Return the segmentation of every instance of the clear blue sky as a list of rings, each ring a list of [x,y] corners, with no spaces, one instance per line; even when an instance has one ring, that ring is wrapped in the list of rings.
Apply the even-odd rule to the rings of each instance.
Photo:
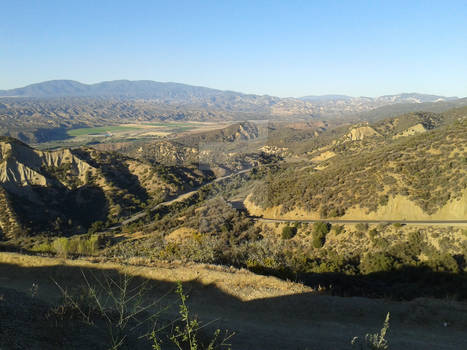
[[[170,81],[252,93],[291,96],[332,93],[373,96],[402,92],[418,92],[448,95],[467,96],[467,1],[290,1],[242,1],[238,0],[224,1],[128,1],[78,0],[43,1],[1,0],[0,33],[0,90],[52,79],[72,79],[87,83],[118,79]]]

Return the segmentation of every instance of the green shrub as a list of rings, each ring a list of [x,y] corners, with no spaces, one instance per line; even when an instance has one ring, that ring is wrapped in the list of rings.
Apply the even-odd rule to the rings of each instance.
[[[312,243],[313,247],[318,248],[324,247],[326,236],[329,232],[330,228],[330,224],[329,223],[321,222],[317,222],[313,224],[313,232]]]
[[[100,237],[97,235],[92,235],[87,239],[79,239],[77,249],[73,252],[76,253],[86,255],[92,255],[96,253],[99,247],[100,243]]]
[[[341,234],[344,230],[344,225],[333,225],[333,228],[332,228],[335,234],[336,235],[337,235]]]
[[[40,252],[44,253],[49,252],[53,252],[54,250],[51,244],[45,242],[34,245],[31,250],[35,252]]]
[[[387,223],[381,223],[377,225],[377,227],[379,231],[382,231],[388,226],[390,225]]]
[[[389,197],[387,195],[383,195],[379,197],[379,204],[380,206],[384,206],[387,205],[388,201],[389,201]]]
[[[454,257],[449,254],[445,253],[441,253],[443,254],[438,254],[437,256],[433,256],[431,260],[427,261],[427,265],[431,267],[433,270],[441,272],[449,272],[458,273],[459,271],[459,267],[458,263]]]
[[[373,240],[378,234],[378,233],[377,229],[373,228],[374,229],[371,229],[368,233],[371,240]]]
[[[89,234],[93,234],[103,230],[104,228],[104,223],[101,221],[95,221],[91,226],[88,231]]]
[[[394,257],[387,254],[383,252],[378,252],[376,253],[370,253],[363,256],[360,262],[360,266],[359,266],[361,273],[366,274],[385,271],[390,271],[394,269],[396,261]]]
[[[361,232],[366,232],[368,230],[369,226],[367,223],[359,223],[356,225],[356,229]]]
[[[287,225],[282,230],[282,231],[281,235],[282,239],[289,239],[293,238],[296,234],[297,233],[297,229],[296,227]]]
[[[61,256],[67,257],[70,252],[69,250],[70,244],[69,246],[69,241],[67,238],[63,237],[62,238],[58,238],[54,240],[53,244],[53,248],[56,253]]]
[[[316,248],[321,248],[325,245],[324,244],[326,241],[324,236],[314,233],[313,234],[313,247]]]
[[[97,235],[92,235],[88,237],[73,237],[69,238],[63,237],[58,238],[53,241],[51,249],[49,251],[53,251],[58,255],[66,257],[71,254],[94,255],[98,251],[100,243],[100,237]],[[46,249],[46,246],[41,245],[36,249]]]

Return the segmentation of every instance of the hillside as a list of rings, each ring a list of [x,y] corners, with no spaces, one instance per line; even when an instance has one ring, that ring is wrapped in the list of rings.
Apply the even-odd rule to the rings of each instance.
[[[0,135],[12,136],[28,143],[37,143],[68,138],[67,131],[76,128],[116,125],[128,123],[178,121],[226,121],[238,119],[252,119],[265,117],[261,110],[256,114],[227,111],[202,107],[184,106],[173,106],[164,102],[108,98],[66,97],[64,98],[4,98],[0,99]]]
[[[314,115],[318,117],[333,119],[337,118],[349,120],[376,120],[382,117],[389,117],[399,115],[403,113],[419,111],[426,111],[441,112],[459,106],[465,106],[467,103],[466,99],[459,99],[456,97],[450,97],[434,95],[414,93],[400,93],[402,94],[389,95],[374,97],[355,97],[340,95],[306,96],[299,99],[312,103],[315,108]]]
[[[354,120],[359,120],[376,121],[381,119],[399,116],[399,115],[412,112],[419,112],[423,111],[426,112],[441,113],[454,108],[459,108],[467,106],[467,98],[462,98],[458,99],[448,99],[436,101],[415,103],[410,103],[406,101],[401,103],[391,104],[386,105],[373,109],[354,114],[349,115],[348,118]]]
[[[428,297],[443,298],[451,294],[460,300],[467,300],[467,281],[465,277],[467,252],[467,230],[460,224],[452,222],[437,223],[433,220],[464,220],[467,216],[467,108],[440,113],[411,113],[373,123],[360,123],[348,126],[320,128],[315,125],[294,134],[291,124],[283,130],[275,125],[271,142],[277,142],[283,134],[287,149],[280,160],[269,164],[261,164],[249,172],[220,183],[211,184],[175,205],[154,211],[155,220],[122,229],[122,235],[128,238],[111,245],[105,252],[108,257],[121,256],[137,262],[157,260],[208,263],[247,268],[253,272],[298,281],[324,293],[342,296],[360,296],[401,300]],[[394,219],[427,221],[407,224],[387,222]],[[334,218],[358,220],[354,223],[328,222]],[[292,222],[264,220],[260,216],[267,218],[290,218]],[[323,222],[305,223],[302,219],[321,219]],[[260,148],[274,149],[268,143]],[[379,222],[364,222],[375,219]]]
[[[412,113],[371,123],[363,122],[351,125],[333,125],[325,123],[275,123],[267,125],[267,136],[263,138],[258,124],[242,123],[196,135],[124,147],[118,150],[122,155],[83,148],[50,152],[35,151],[18,141],[6,139],[2,155],[8,164],[3,191],[2,229],[6,238],[13,238],[20,233],[34,237],[3,242],[6,248],[67,256],[98,255],[126,263],[149,264],[155,261],[208,263],[245,268],[257,273],[298,281],[318,290],[334,295],[405,299],[453,295],[462,300],[467,300],[466,259],[467,233],[463,227],[432,223],[406,225],[385,223],[389,219],[426,220],[458,220],[466,218],[467,141],[467,108],[440,113]],[[253,216],[301,219],[310,218],[381,219],[378,223],[319,223],[267,221]],[[91,225],[91,220],[107,220],[111,229],[96,234],[94,244],[89,250],[80,249],[90,236],[81,234]],[[73,164],[79,168],[96,170],[95,180],[82,185],[78,181],[82,175]],[[191,191],[166,201],[161,206],[153,205],[181,190],[182,184]],[[71,199],[89,209],[84,215],[71,204]],[[208,175],[217,175],[217,180],[198,186]],[[34,193],[41,193],[43,202],[30,203]],[[25,169],[12,178],[14,166]],[[62,170],[65,157],[73,165]],[[83,223],[85,215],[91,215],[93,219]],[[441,278],[443,283],[431,283]],[[44,163],[46,170],[37,168]]]
[[[192,104],[188,103],[176,104],[160,100],[144,100],[113,98],[63,97],[65,98],[0,98],[0,134],[15,137],[27,142],[43,142],[68,138],[66,131],[75,128],[91,127],[123,124],[127,123],[176,121],[221,122],[241,120],[295,118],[311,118],[312,112],[302,101],[298,101],[296,108],[289,104],[274,107],[270,107],[271,103],[259,104],[255,102],[248,106],[241,107],[225,106],[211,105],[210,103]],[[283,107],[284,113],[280,112]]]
[[[198,170],[181,167],[175,169],[155,164],[153,165],[112,153],[102,152],[90,149],[61,150],[50,152],[38,151],[15,139],[9,138],[0,138],[0,229],[4,237],[13,238],[22,235],[35,235],[40,233],[65,234],[86,232],[94,221],[117,222],[119,218],[142,208],[147,204],[160,202],[170,196],[203,182],[209,175]]]
[[[181,138],[178,140],[188,145],[196,146],[202,143],[208,143],[231,142],[241,141],[246,140],[246,141],[255,139],[261,136],[262,131],[260,125],[250,122],[239,122],[222,129],[198,133]]]
[[[265,209],[277,208],[275,216],[280,216],[295,211],[305,216],[326,218],[338,216],[348,218],[360,217],[391,219],[403,218],[410,219],[411,212],[419,218],[433,216],[451,218],[465,218],[466,213],[467,163],[467,107],[440,114],[426,113],[416,113],[382,121],[374,124],[361,124],[349,127],[347,133],[308,154],[310,160],[292,166],[288,165],[265,178],[252,193],[250,200],[252,204]],[[450,203],[450,210],[439,211]],[[383,210],[388,206],[393,206],[392,210]],[[409,210],[410,206],[421,210]]]
[[[151,345],[142,334],[146,330],[134,327],[151,316],[156,316],[157,326],[177,319],[179,303],[172,291],[178,281],[183,281],[184,288],[189,294],[189,309],[201,324],[202,339],[210,337],[216,328],[226,329],[236,334],[229,341],[230,349],[318,349],[351,350],[350,339],[378,330],[388,311],[391,315],[389,337],[391,348],[421,350],[456,350],[465,348],[466,304],[455,300],[436,300],[424,298],[411,301],[404,301],[333,297],[299,284],[259,275],[244,270],[204,264],[174,264],[154,263],[148,266],[121,264],[103,259],[72,259],[23,256],[19,254],[3,253],[0,257],[0,292],[3,297],[0,301],[0,347],[5,349],[18,348],[58,350],[68,348],[108,349],[109,345],[107,330],[99,313],[92,313],[92,325],[58,301],[61,293],[53,281],[73,292],[84,287],[83,274],[92,286],[98,287],[97,277],[104,282],[112,278],[115,282],[131,275],[133,284],[128,298],[130,302],[136,287],[145,286],[142,297],[137,299],[138,305],[146,305],[157,301],[158,314],[142,313],[137,323],[130,320],[129,325],[122,330],[126,342],[122,348],[151,349]],[[34,284],[39,284],[38,294],[32,296],[28,288]],[[442,322],[449,322],[448,328],[442,326]]]
[[[275,96],[245,94],[231,91],[225,91],[176,83],[165,83],[150,81],[111,81],[89,85],[67,80],[57,80],[35,84],[22,88],[0,91],[2,98],[0,102],[0,119],[11,118],[10,124],[2,123],[4,127],[13,127],[19,116],[35,115],[34,122],[29,127],[41,121],[39,117],[46,115],[51,122],[55,122],[59,125],[49,125],[43,122],[39,124],[41,128],[83,126],[92,122],[96,125],[103,124],[102,117],[108,123],[134,120],[201,120],[256,119],[262,117],[284,117],[293,116],[310,117],[313,112],[312,105],[299,99],[273,97]],[[60,116],[60,120],[54,119]]]
[[[261,152],[258,147],[264,143],[267,132],[265,125],[248,122],[239,122],[221,129],[193,133],[168,140],[158,140],[147,142],[136,142],[123,144],[114,148],[118,152],[131,157],[154,163],[159,163],[171,166],[193,165],[211,169],[218,175],[222,176],[228,173],[251,167],[260,164],[268,163],[275,160],[273,156]],[[98,149],[106,147],[105,145],[96,145]]]

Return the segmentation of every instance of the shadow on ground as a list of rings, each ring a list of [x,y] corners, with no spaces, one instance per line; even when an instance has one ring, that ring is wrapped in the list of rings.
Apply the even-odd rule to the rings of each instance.
[[[337,296],[351,297],[358,296],[373,298],[386,298],[394,300],[410,300],[421,297],[442,299],[447,298],[462,301],[467,301],[467,277],[465,273],[438,272],[426,267],[405,266],[396,270],[371,273],[366,275],[352,275],[341,273],[296,273],[261,267],[251,269],[256,273],[297,281],[311,287],[316,290],[323,289],[329,294]]]
[[[392,349],[458,349],[467,348],[465,333],[467,326],[467,304],[450,300],[418,299],[403,302],[355,297],[344,298],[316,293],[307,293],[243,301],[218,289],[214,284],[204,285],[195,280],[182,284],[189,295],[189,309],[204,322],[215,321],[202,330],[210,334],[215,328],[228,329],[237,333],[232,340],[232,349],[349,349],[352,337],[379,330],[387,312],[391,312],[391,327],[389,337]],[[64,265],[26,267],[13,264],[1,263],[0,269],[0,349],[7,349],[70,349],[87,348],[104,349],[108,347],[105,325],[99,320],[93,325],[87,325],[77,319],[59,319],[48,316],[52,306],[60,304],[60,292],[55,283],[69,290],[75,290],[85,284],[83,274],[93,283],[109,278],[120,280],[124,277],[118,269],[103,269],[97,263],[95,267],[79,267]],[[131,288],[145,285],[144,298],[147,302],[161,299],[149,312],[156,312],[163,308],[167,309],[157,317],[164,321],[176,319],[178,312],[178,301],[174,292],[176,285],[171,282],[149,279],[137,276],[131,279]],[[151,349],[146,338],[138,339],[138,333],[127,337],[121,349]],[[39,286],[35,292],[33,283]],[[436,283],[435,279],[426,281]]]

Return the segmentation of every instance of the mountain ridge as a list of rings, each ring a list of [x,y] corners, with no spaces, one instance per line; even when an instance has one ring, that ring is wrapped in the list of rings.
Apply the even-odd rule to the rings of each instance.
[[[0,135],[9,135],[27,142],[39,143],[67,138],[66,130],[77,128],[103,126],[145,121],[199,121],[208,122],[255,120],[297,120],[326,119],[338,121],[372,120],[406,112],[422,110],[438,112],[451,108],[466,105],[464,99],[412,93],[406,93],[375,98],[366,97],[356,98],[339,95],[329,95],[310,101],[294,98],[283,98],[266,95],[258,95],[200,87],[177,83],[164,83],[147,80],[136,81],[122,80],[102,82],[94,84],[85,84],[71,80],[53,80],[16,89],[0,90]]]
[[[150,93],[146,89],[160,89],[164,90],[177,89],[183,89],[184,93],[191,91],[197,91],[215,95],[221,93],[233,94],[245,96],[269,96],[263,95],[248,94],[229,90],[225,90],[174,82],[161,82],[149,80],[130,80],[122,79],[88,84],[73,80],[63,79],[56,79],[27,85],[23,87],[3,90],[0,90],[0,96],[9,97],[54,97],[77,96],[83,97],[110,96],[116,97],[120,96],[133,97],[138,97],[137,94],[144,96],[158,96],[154,92]]]
[[[458,96],[446,96],[413,92],[383,95],[375,97],[360,96],[356,97],[347,95],[336,94],[318,95],[309,95],[297,98],[293,97],[279,97],[266,94],[249,94],[231,90],[224,90],[207,87],[174,82],[162,82],[150,80],[133,80],[121,79],[88,84],[74,80],[64,79],[57,79],[31,84],[18,88],[0,90],[0,96],[5,97],[63,97],[67,96],[94,97],[98,96],[127,97],[156,97],[161,98],[164,93],[170,95],[181,93],[186,94],[190,92],[199,97],[203,94],[212,95],[224,94],[246,96],[267,97],[285,100],[291,99],[312,102],[339,101],[358,100],[379,101],[398,101],[398,103],[412,101],[419,103],[423,102],[446,101],[458,99]],[[154,89],[162,90],[156,93]],[[179,89],[178,92],[173,89]]]

